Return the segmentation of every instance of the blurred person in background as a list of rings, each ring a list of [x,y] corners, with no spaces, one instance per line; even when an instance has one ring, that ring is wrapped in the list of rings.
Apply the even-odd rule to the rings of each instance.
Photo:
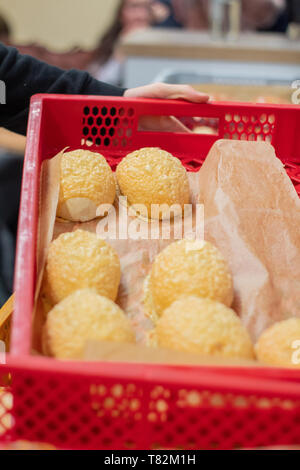
[[[108,82],[115,85],[121,85],[123,80],[123,63],[124,59],[117,49],[118,42],[125,36],[133,31],[149,27],[153,24],[154,19],[152,9],[152,0],[121,0],[114,19],[112,23],[100,41],[93,54],[93,61],[88,70],[93,76],[99,80]]]
[[[169,18],[164,19],[161,23],[162,26],[169,26],[169,21],[177,26],[182,26],[188,29],[197,30],[206,30],[210,28],[210,9],[212,2],[211,0],[161,0],[159,1],[169,8]],[[241,0],[242,11],[241,26],[241,30],[257,30],[261,29],[268,30],[273,28],[280,16],[285,12],[286,0]]]
[[[154,21],[154,26],[168,28],[183,28],[183,23],[178,20],[180,19],[176,17],[176,6],[173,0],[159,0],[157,1],[153,1],[152,5],[152,9],[154,17],[155,23]]]
[[[133,31],[153,26],[204,30],[210,28],[210,10],[211,0],[121,0],[114,19],[111,25],[100,41],[92,56],[92,63],[87,69],[95,78],[120,86],[123,82],[123,64],[124,60],[117,47],[120,40]],[[285,0],[242,0],[242,29],[251,30],[272,26],[285,7]]]

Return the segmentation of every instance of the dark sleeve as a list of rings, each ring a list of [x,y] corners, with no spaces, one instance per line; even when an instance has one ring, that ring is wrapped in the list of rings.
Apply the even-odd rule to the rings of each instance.
[[[30,99],[33,94],[40,93],[98,95],[123,96],[125,89],[109,85],[93,78],[86,72],[74,70],[66,71],[60,69],[49,65],[30,56],[22,55],[14,48],[5,46],[0,43],[0,80],[5,83],[6,96],[5,103],[0,105],[0,126],[25,135],[26,133]],[[3,82],[0,87],[1,94],[0,99],[1,103],[3,102]]]

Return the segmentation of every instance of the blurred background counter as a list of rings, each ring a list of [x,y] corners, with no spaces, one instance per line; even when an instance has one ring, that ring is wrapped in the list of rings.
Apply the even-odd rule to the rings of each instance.
[[[122,54],[126,57],[124,74],[125,86],[130,87],[141,85],[155,80],[171,82],[178,82],[201,83],[205,82],[222,83],[233,83],[261,85],[274,84],[289,84],[300,77],[300,40],[291,40],[283,34],[255,32],[241,33],[237,41],[231,41],[224,39],[213,39],[210,33],[205,32],[165,29],[149,29],[141,31],[136,31],[126,36],[122,41],[120,47]]]

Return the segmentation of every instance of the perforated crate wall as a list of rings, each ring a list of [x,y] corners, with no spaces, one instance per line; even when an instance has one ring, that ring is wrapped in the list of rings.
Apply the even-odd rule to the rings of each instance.
[[[198,171],[213,143],[218,139],[223,138],[239,140],[265,141],[273,144],[278,157],[284,162],[299,165],[300,143],[297,137],[300,124],[300,113],[296,106],[235,103],[217,103],[197,105],[183,102],[162,100],[125,100],[121,98],[105,97],[64,97],[52,95],[40,95],[33,99],[32,109],[43,107],[43,121],[51,124],[42,128],[40,139],[43,158],[50,157],[66,146],[77,148],[81,147],[103,152],[113,168],[130,151],[146,146],[159,146],[171,152],[183,161],[184,165],[191,171]],[[145,116],[161,117],[170,115],[180,118],[193,117],[203,118],[216,126],[216,135],[182,134],[156,131],[152,132],[145,132],[140,119]],[[292,176],[298,178],[295,182],[299,184],[299,177],[292,172]]]
[[[114,378],[106,366],[101,373],[95,375],[95,366],[86,374],[82,375],[82,365],[76,364],[79,373],[71,373],[69,363],[68,372],[35,368],[26,370],[11,368],[13,403],[11,393],[2,399],[2,414],[0,420],[2,427],[10,431],[10,439],[49,443],[61,448],[104,449],[220,449],[251,448],[274,445],[300,445],[300,385],[289,384],[290,390],[277,392],[271,391],[277,387],[279,382],[265,381],[257,378],[247,379],[241,375],[222,377],[204,373],[202,378],[191,381],[191,369],[184,374],[185,382],[180,383],[180,374],[176,369],[158,367],[159,380],[136,377],[141,374],[142,368],[137,365],[136,376],[127,378],[120,372],[126,365],[110,365],[115,371]],[[255,386],[260,392],[253,392]]]
[[[97,106],[85,106],[83,110],[83,127],[82,131],[83,137],[82,144],[89,146],[93,145],[106,147],[125,148],[130,146],[133,133],[133,128],[135,123],[134,118],[134,109],[130,107],[126,109],[126,107],[106,106],[101,107]]]

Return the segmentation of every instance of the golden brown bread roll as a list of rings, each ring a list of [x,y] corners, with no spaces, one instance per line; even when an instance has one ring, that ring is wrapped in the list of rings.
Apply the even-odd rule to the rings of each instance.
[[[218,302],[208,299],[191,296],[187,297],[182,297],[170,305],[163,313],[159,319],[155,329],[150,335],[150,342],[154,345],[159,347],[194,353],[198,353],[203,355],[218,356],[226,358],[235,358],[254,359],[253,347],[248,333],[233,310]]]
[[[257,359],[261,362],[270,365],[294,367],[300,367],[300,318],[291,318],[276,323],[264,331],[258,340],[255,346],[255,351]]]
[[[77,231],[62,234],[55,240],[50,245],[45,269],[43,287],[43,294],[52,305],[54,305],[76,290],[86,288],[94,288],[99,294],[107,297],[114,301],[116,299],[121,276],[120,267],[120,262],[117,254],[113,248],[105,241],[97,237],[97,235],[83,230],[75,230]]]
[[[208,242],[202,241],[196,241],[180,240],[169,245],[157,256],[152,266],[149,276],[146,278],[144,286],[144,301],[146,310],[149,316],[155,321],[169,305],[183,295],[195,295],[201,297],[206,297],[221,302],[230,307],[233,299],[233,287],[232,278],[228,268],[227,263],[217,248]]]
[[[122,310],[113,302],[105,297],[99,295],[91,289],[85,289],[74,292],[58,304],[48,313],[43,332],[43,349],[44,353],[58,358],[64,359],[81,358],[85,345],[88,340],[99,340],[118,342],[135,342],[135,335],[132,329],[129,321]]]
[[[116,171],[117,181],[122,195],[127,197],[128,204],[133,206],[138,205],[144,205],[145,209],[138,207],[136,211],[149,218],[163,218],[168,217],[171,205],[178,205],[174,211],[176,215],[184,208],[184,204],[189,204],[190,196],[189,184],[186,171],[179,159],[176,158],[169,153],[159,148],[143,148],[127,155],[119,164]],[[168,206],[162,209],[160,213],[151,205],[163,205],[164,203]]]
[[[61,162],[60,191],[57,212],[57,216],[72,221],[84,222],[94,219],[97,215],[97,208],[102,204],[113,204],[116,193],[116,185],[113,173],[105,158],[100,154],[85,150],[80,149],[62,154]]]

